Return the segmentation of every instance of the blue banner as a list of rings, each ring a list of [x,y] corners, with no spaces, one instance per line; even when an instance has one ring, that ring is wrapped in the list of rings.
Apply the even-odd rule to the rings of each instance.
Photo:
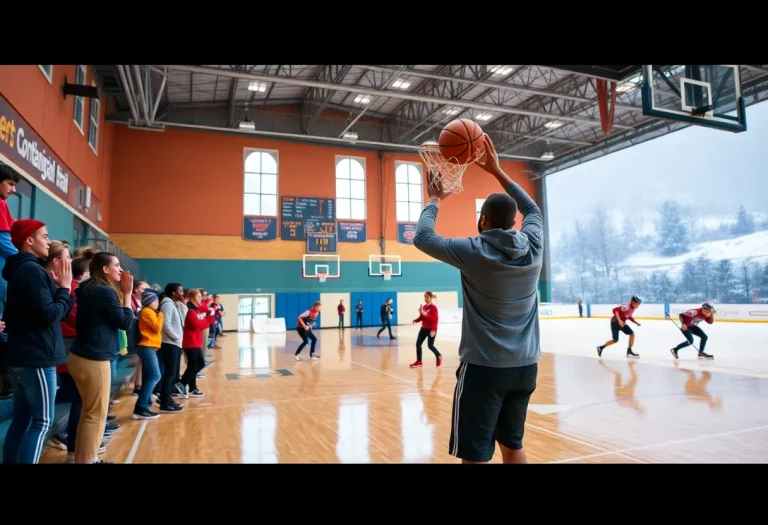
[[[356,221],[344,221],[341,220],[337,221],[338,235],[338,242],[342,242],[361,243],[367,241],[367,226],[366,222]]]
[[[243,217],[243,240],[250,240],[265,241],[277,239],[277,219],[273,217],[246,217]]]
[[[398,223],[397,226],[398,238],[398,242],[406,244],[412,244],[416,233],[416,223]]]

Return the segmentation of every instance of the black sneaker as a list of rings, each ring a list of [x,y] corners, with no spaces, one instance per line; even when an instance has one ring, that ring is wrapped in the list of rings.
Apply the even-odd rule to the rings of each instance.
[[[177,413],[182,411],[184,408],[180,406],[182,405],[175,404],[173,405],[169,405],[161,406],[160,411],[164,413]]]
[[[153,419],[159,417],[160,414],[156,412],[152,412],[149,408],[144,408],[140,409],[138,408],[134,410],[132,417],[134,420],[138,420]]]
[[[678,359],[678,351],[674,348],[673,347],[670,351],[674,358],[677,359]]]
[[[205,397],[205,394],[197,389],[190,391],[189,395],[192,397],[196,397],[198,398]]]
[[[114,433],[120,430],[121,426],[117,424],[109,422],[106,422],[105,429],[105,434],[109,435]]]
[[[597,353],[599,357],[601,357],[603,349],[601,346],[597,346]]]
[[[310,356],[310,360],[311,360],[315,361],[320,360],[320,356],[314,354]]]
[[[13,397],[13,392],[8,390],[0,392],[0,400],[5,400],[12,399]]]
[[[174,386],[178,392],[180,397],[187,398],[189,397],[187,391],[187,387],[180,382],[177,382]]]
[[[133,394],[133,396],[139,396],[140,392],[140,388],[138,387],[134,387]]]
[[[116,420],[117,418],[117,416],[109,414],[106,419],[108,423],[109,422],[112,422]]]
[[[626,356],[629,358],[638,358],[640,357],[639,354],[634,353],[631,349],[628,349],[627,352]]]
[[[698,354],[698,358],[701,359],[705,359],[712,360],[713,358],[713,356],[700,351]]]

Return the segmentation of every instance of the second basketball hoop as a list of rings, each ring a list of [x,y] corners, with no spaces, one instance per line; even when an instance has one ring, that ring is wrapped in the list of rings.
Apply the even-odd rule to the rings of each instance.
[[[419,148],[419,154],[429,170],[435,177],[430,180],[430,187],[433,187],[440,182],[443,189],[454,194],[463,192],[462,178],[468,166],[481,158],[485,151],[482,128],[473,121],[466,119],[458,119],[448,123],[443,129],[439,138],[439,143],[429,142],[422,144]]]

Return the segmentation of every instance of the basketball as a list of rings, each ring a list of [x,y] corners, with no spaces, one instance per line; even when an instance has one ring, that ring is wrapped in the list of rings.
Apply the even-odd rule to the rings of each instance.
[[[443,156],[448,162],[456,164],[465,164],[475,155],[476,149],[482,146],[483,142],[483,132],[479,125],[472,120],[466,119],[458,119],[450,122],[444,127],[439,136],[438,143],[440,151]]]

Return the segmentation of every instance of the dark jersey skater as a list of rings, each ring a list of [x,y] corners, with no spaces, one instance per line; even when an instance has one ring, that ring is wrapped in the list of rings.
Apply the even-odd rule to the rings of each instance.
[[[311,309],[304,311],[298,318],[298,324],[296,329],[302,340],[302,341],[295,353],[295,360],[301,360],[300,353],[311,339],[310,355],[310,359],[319,361],[320,357],[314,354],[317,339],[313,333],[312,328],[316,318],[321,309],[321,301],[316,301]]]
[[[698,336],[700,340],[698,359],[713,359],[713,356],[704,352],[708,337],[702,329],[697,325],[703,320],[709,324],[713,324],[715,310],[710,303],[706,302],[699,308],[689,310],[678,315],[681,322],[681,329],[686,339],[686,342],[681,343],[671,350],[671,352],[675,359],[678,359],[678,351],[688,346],[693,344],[693,336]]]
[[[629,336],[629,344],[627,350],[626,356],[632,358],[637,358],[640,356],[633,352],[632,348],[634,343],[634,332],[626,323],[627,319],[639,326],[641,325],[633,318],[633,312],[640,306],[641,300],[636,296],[632,296],[630,303],[625,303],[613,309],[613,316],[611,319],[611,325],[612,339],[608,341],[603,345],[597,347],[598,356],[601,356],[604,349],[618,342],[619,338],[619,332],[622,332]]]

